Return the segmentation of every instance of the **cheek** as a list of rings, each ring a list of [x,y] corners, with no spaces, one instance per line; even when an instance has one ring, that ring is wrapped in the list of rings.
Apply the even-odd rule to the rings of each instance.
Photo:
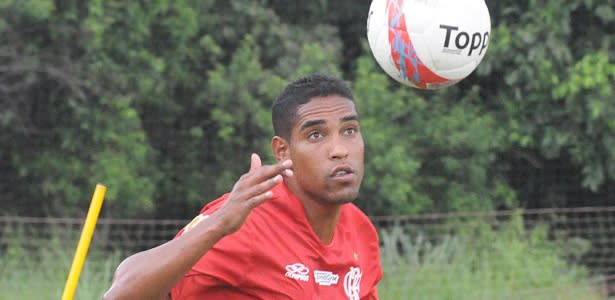
[[[296,170],[300,170],[301,172],[302,173],[306,175],[314,173],[318,165],[318,159],[315,158],[314,155],[295,155],[295,160],[293,160],[294,165]]]
[[[364,153],[365,149],[364,148],[364,144],[362,139],[360,139],[356,144],[354,148],[354,155],[356,158],[357,166],[360,170],[361,175],[363,175],[364,167]]]
[[[353,146],[354,151],[356,156],[357,156],[362,159],[360,160],[362,161],[364,157],[364,143],[362,138],[359,138]]]
[[[293,161],[293,168],[299,178],[300,177],[305,178],[319,176],[319,166],[321,166],[323,162],[322,158],[318,154],[316,149],[296,149],[291,152],[291,158]]]

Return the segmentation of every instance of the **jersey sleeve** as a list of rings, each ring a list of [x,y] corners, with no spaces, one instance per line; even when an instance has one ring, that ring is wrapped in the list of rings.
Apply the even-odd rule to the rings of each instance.
[[[374,274],[373,282],[373,288],[370,292],[369,297],[366,299],[373,300],[379,300],[377,286],[381,281],[384,275],[381,262],[380,253],[380,244],[378,235],[377,231],[374,226],[370,221],[368,225],[372,228],[373,236],[371,240],[371,247],[373,255],[372,255],[374,259],[372,260],[373,264],[372,270],[372,274]]]
[[[193,300],[202,299],[206,297],[209,299],[214,299],[212,296],[220,289],[217,287],[224,287],[224,283],[219,281],[215,278],[195,273],[191,270],[180,280],[172,290],[170,295],[172,300]]]
[[[237,287],[245,280],[245,276],[249,269],[251,268],[254,254],[253,252],[252,233],[251,225],[247,222],[236,232],[223,238],[201,257],[197,263],[189,270],[174,288],[172,294],[174,299],[183,298],[187,295],[197,294],[213,292],[220,289],[220,287]],[[225,195],[204,208],[198,216],[178,233],[178,236],[187,232],[218,209],[226,198]]]
[[[371,238],[370,248],[372,253],[368,270],[368,274],[370,274],[366,277],[371,287],[369,293],[364,297],[360,299],[364,300],[379,300],[377,286],[380,282],[383,276],[383,272],[380,257],[379,248],[379,244],[378,239],[376,234],[372,240]]]
[[[371,291],[370,289],[370,291],[367,295],[360,299],[363,300],[379,300],[377,289],[377,288],[375,285]]]
[[[368,254],[363,259],[361,264],[363,269],[362,288],[369,292],[362,294],[361,299],[364,300],[379,300],[377,287],[383,277],[383,273],[380,256],[380,244],[377,230],[374,225],[366,215],[361,212],[356,208],[355,218],[352,223],[354,224],[357,234],[355,237],[362,248],[362,252]]]
[[[222,239],[200,259],[192,269],[196,275],[200,274],[214,278],[217,282],[221,282],[233,286],[237,286],[245,279],[245,275],[252,265],[253,253],[253,248],[250,230],[244,225],[240,230]]]

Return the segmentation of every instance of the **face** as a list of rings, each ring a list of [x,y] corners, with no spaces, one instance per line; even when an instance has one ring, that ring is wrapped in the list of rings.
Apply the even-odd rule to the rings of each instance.
[[[294,177],[289,178],[290,184],[296,188],[294,192],[324,204],[336,205],[353,201],[357,197],[363,176],[364,144],[360,130],[360,125],[354,103],[345,97],[335,96],[317,97],[298,108],[297,112],[296,121],[293,126],[286,154],[293,162]]]

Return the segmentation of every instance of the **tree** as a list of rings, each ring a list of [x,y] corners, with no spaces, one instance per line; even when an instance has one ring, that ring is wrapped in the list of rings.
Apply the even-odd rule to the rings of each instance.
[[[549,206],[606,205],[615,202],[615,137],[614,66],[615,0],[487,1],[492,17],[491,41],[485,58],[476,71],[456,86],[433,92],[419,91],[393,82],[374,62],[365,40],[365,23],[370,1],[315,1],[299,2],[240,0],[234,1],[196,0],[140,2],[111,1],[0,1],[0,197],[0,208],[8,214],[82,216],[95,182],[104,182],[110,187],[103,215],[121,217],[189,217],[208,201],[229,190],[235,179],[247,169],[250,152],[269,153],[270,123],[268,110],[275,96],[287,81],[310,72],[327,72],[345,77],[354,88],[367,144],[366,180],[357,203],[369,214],[391,214]]]
[[[613,93],[613,42],[615,18],[612,1],[552,1],[499,2],[492,4],[492,16],[495,21],[489,51],[478,71],[482,78],[480,85],[488,87],[481,95],[486,105],[498,115],[498,120],[508,133],[509,146],[499,164],[511,170],[509,175],[523,206],[533,207],[577,205],[602,205],[615,200],[613,190],[608,188],[614,180],[613,165],[615,161],[612,144],[614,108]],[[565,182],[552,181],[556,176],[569,179]]]
[[[153,152],[146,141],[139,118],[131,104],[131,100],[123,96],[121,91],[105,86],[103,73],[97,68],[96,49],[91,48],[89,33],[84,26],[87,8],[85,3],[55,3],[51,1],[4,1],[2,9],[0,76],[2,83],[0,94],[0,117],[2,154],[0,181],[3,185],[1,207],[7,213],[34,215],[55,215],[68,216],[82,213],[89,203],[89,197],[96,182],[101,181],[113,186],[108,195],[110,205],[120,198],[133,199],[117,204],[117,211],[137,207],[144,212],[153,207],[152,195],[156,169],[147,164]]]

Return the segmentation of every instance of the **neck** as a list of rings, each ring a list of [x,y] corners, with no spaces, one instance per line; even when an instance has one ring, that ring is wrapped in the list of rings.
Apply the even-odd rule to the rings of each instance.
[[[323,244],[329,244],[332,242],[335,230],[341,214],[341,205],[336,205],[326,204],[303,192],[294,185],[287,182],[287,185],[290,191],[298,197],[304,208],[308,221],[314,232]]]
[[[306,213],[308,221],[310,224],[313,230],[323,244],[329,244],[332,242],[334,234],[341,212],[341,205],[326,205],[310,199],[300,198]]]

